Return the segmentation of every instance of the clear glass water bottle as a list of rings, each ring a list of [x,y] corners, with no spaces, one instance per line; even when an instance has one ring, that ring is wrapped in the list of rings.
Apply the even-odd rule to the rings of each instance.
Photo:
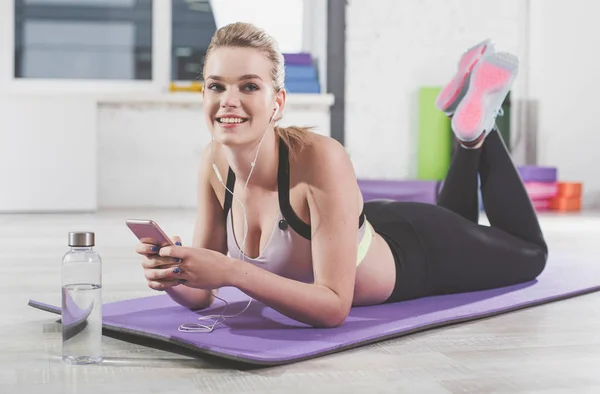
[[[85,364],[102,362],[102,263],[100,255],[94,250],[95,242],[95,234],[91,232],[70,232],[68,239],[70,249],[64,256],[62,264],[62,359],[66,362],[72,364]]]

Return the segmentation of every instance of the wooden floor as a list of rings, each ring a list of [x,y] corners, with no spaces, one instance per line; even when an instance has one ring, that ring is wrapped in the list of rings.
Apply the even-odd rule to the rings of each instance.
[[[57,316],[26,306],[29,298],[60,305],[60,261],[67,248],[67,231],[91,230],[97,233],[97,248],[104,260],[104,302],[156,294],[145,286],[138,258],[133,251],[136,240],[123,224],[128,217],[154,218],[170,235],[181,235],[185,244],[189,244],[194,214],[188,211],[153,211],[145,212],[113,211],[86,215],[0,215],[0,269],[3,285],[0,289],[2,318],[0,325],[0,393],[121,393],[305,393],[309,391],[320,393],[478,393],[526,393],[569,394],[600,393],[600,292],[483,320],[434,330],[292,365],[254,370],[242,370],[210,360],[191,358],[104,337],[105,362],[101,365],[73,367],[60,362],[60,325],[56,323]],[[600,263],[600,214],[579,215],[541,215],[541,221],[551,248],[577,256],[588,256],[592,263]]]

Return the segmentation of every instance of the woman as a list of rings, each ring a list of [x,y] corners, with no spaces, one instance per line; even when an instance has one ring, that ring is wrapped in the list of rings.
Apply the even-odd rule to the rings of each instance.
[[[158,256],[151,245],[139,244],[136,251],[146,257],[143,265],[150,288],[166,291],[177,303],[195,310],[211,305],[215,289],[230,285],[293,319],[317,327],[334,327],[343,324],[352,306],[386,303],[449,293],[474,291],[516,284],[536,278],[544,268],[548,252],[534,209],[506,149],[493,123],[518,69],[513,55],[495,53],[487,41],[464,54],[457,76],[439,98],[438,105],[452,117],[453,130],[462,147],[456,151],[437,205],[386,201],[363,202],[353,168],[344,148],[335,140],[297,127],[283,128],[275,126],[286,106],[283,60],[273,39],[250,24],[236,23],[218,29],[208,49],[204,71],[204,113],[213,139],[205,150],[198,177],[198,209],[192,247],[178,245],[160,249]],[[481,178],[483,198],[491,227],[478,225],[478,173]]]

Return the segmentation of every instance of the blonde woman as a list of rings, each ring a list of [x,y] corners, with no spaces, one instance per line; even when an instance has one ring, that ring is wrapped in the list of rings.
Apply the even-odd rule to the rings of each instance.
[[[300,127],[277,127],[286,106],[283,57],[273,39],[255,26],[238,22],[219,29],[209,45],[204,70],[204,115],[212,137],[198,170],[198,208],[192,246],[182,246],[178,237],[176,246],[162,248],[140,243],[136,249],[144,258],[145,277],[151,289],[164,290],[178,303],[196,311],[212,304],[215,289],[231,285],[292,319],[317,327],[335,327],[343,324],[352,306],[380,304],[442,294],[482,290],[534,280],[544,269],[548,250],[527,192],[493,123],[517,73],[518,63],[512,54],[496,53],[487,41],[464,53],[457,74],[437,103],[451,117],[454,132],[462,147],[454,156],[437,205],[386,201],[363,201],[349,156],[339,142]],[[478,225],[478,173],[481,177],[482,195],[491,227]],[[382,87],[386,83],[366,74]]]

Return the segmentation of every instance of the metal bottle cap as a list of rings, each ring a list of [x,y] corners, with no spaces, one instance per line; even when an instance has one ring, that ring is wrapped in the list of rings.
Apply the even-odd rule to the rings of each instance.
[[[69,247],[90,247],[95,246],[95,234],[92,232],[69,232]]]

